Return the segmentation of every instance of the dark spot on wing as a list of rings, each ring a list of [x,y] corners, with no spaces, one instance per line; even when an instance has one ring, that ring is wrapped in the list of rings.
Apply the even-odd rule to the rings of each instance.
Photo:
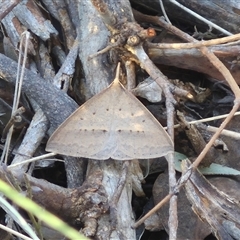
[[[134,113],[131,113],[131,116],[134,116]]]
[[[144,122],[145,122],[145,118],[144,120],[141,121]]]
[[[93,112],[93,115],[97,114],[95,113],[97,112]]]
[[[119,108],[119,112],[120,111],[123,109]]]
[[[80,120],[84,120],[81,116]]]
[[[109,108],[107,108],[106,111],[109,111]]]
[[[105,130],[101,130],[105,133],[108,131],[104,129]]]
[[[119,129],[118,132],[121,132],[123,130]]]

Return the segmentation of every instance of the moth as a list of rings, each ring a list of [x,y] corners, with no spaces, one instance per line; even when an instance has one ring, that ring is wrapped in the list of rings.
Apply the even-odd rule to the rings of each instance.
[[[111,158],[117,160],[146,159],[164,156],[173,151],[173,143],[169,136],[161,125],[139,100],[133,94],[126,90],[119,80],[119,73],[120,65],[118,65],[116,76],[112,83],[104,90],[87,101],[82,105],[71,115],[66,119],[52,135],[47,143],[46,150],[55,153],[77,157],[83,157],[92,159],[103,160]]]

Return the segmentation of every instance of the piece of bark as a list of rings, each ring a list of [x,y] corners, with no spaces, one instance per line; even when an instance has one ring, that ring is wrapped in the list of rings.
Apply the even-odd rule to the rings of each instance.
[[[234,200],[232,197],[219,190],[211,184],[207,180],[197,169],[192,169],[192,173],[187,181],[184,185],[187,197],[192,204],[192,208],[199,218],[208,223],[211,227],[213,232],[218,239],[239,239],[240,233],[240,207],[239,203],[238,198]],[[189,160],[184,160],[182,163],[182,170],[183,174],[188,171],[191,163]],[[235,231],[231,231],[234,229],[235,227]]]
[[[78,106],[67,94],[62,91],[58,89],[48,82],[31,71],[25,68],[25,73],[23,79],[22,91],[30,98],[34,99],[38,104],[47,117],[50,123],[49,134],[52,134],[55,129],[75,110],[76,110]],[[81,168],[78,168],[79,164],[77,163],[75,158],[70,157],[66,158],[65,165],[68,183],[69,186],[78,186],[82,182],[82,178],[83,174]],[[13,84],[15,84],[17,69],[17,63],[0,53],[0,76],[4,79]],[[83,165],[80,163],[80,167]]]
[[[34,58],[36,65],[37,63],[37,68],[39,72],[41,77],[50,82],[52,82],[53,79],[56,73],[55,74],[55,70],[53,66],[52,59],[50,55],[49,51],[43,42],[40,39],[38,47],[38,51],[36,53],[36,57]]]
[[[64,156],[65,163],[65,167],[67,180],[67,186],[70,188],[74,188],[78,187],[82,185],[86,177],[87,167],[87,159],[83,158],[77,158],[69,156]]]
[[[225,29],[234,34],[239,32],[239,27],[240,22],[239,15],[239,10],[240,12],[238,1],[212,0],[213,1],[203,0],[202,1],[194,0],[190,1],[186,0],[178,0],[177,2],[181,3],[181,4],[209,20]],[[177,23],[181,22],[190,26],[194,29],[194,25],[195,26],[202,31],[207,31],[209,28],[209,26],[186,12],[170,2],[171,1],[163,0],[163,3],[167,14],[170,19],[179,22]],[[134,3],[139,6],[140,5],[145,7],[154,13],[162,15],[162,10],[161,12],[159,1],[157,0],[141,0],[139,1],[133,0]]]
[[[6,1],[1,1],[0,6],[0,20],[2,20],[16,5],[21,1],[19,0],[4,0]]]
[[[35,34],[40,37],[44,41],[49,39],[51,34],[52,34],[58,35],[58,32],[54,27],[49,20],[44,17],[36,4],[31,0],[24,0],[13,9],[13,13],[26,28],[29,29]]]
[[[62,29],[63,27],[64,41],[65,39],[67,49],[69,49],[72,47],[76,34],[75,29],[69,16],[67,7],[65,1],[61,0],[51,1],[53,0],[43,0],[43,2],[48,11],[60,22]]]
[[[177,239],[199,239],[197,240],[203,239],[208,236],[211,232],[211,230],[207,223],[203,223],[196,215],[191,209],[191,205],[188,200],[183,190],[181,190],[178,195],[178,215],[179,223],[177,233]],[[168,233],[168,217],[169,213],[168,212],[169,205],[168,203],[162,207],[156,214],[152,221],[149,220],[144,222],[146,229],[153,230],[160,230],[165,229]],[[153,197],[155,205],[159,203],[168,193],[168,177],[166,173],[161,173],[156,180],[153,187]],[[191,220],[189,221],[185,219]],[[157,216],[157,221],[156,219]]]
[[[14,164],[19,163],[32,157],[39,146],[41,144],[42,140],[45,136],[48,126],[48,122],[46,117],[41,109],[39,108],[35,113],[35,114],[28,128],[23,140],[21,144],[17,150],[17,153],[14,158],[11,164]],[[14,171],[19,171],[26,172],[28,168],[28,164],[23,164],[25,165],[21,165],[14,168]]]
[[[184,117],[183,113],[179,111],[177,111],[177,115],[179,122],[180,125],[182,129],[185,133],[187,137],[191,143],[192,146],[197,155],[199,155],[204,148],[206,144],[206,143],[203,137],[196,127],[195,125],[188,124],[188,123]],[[206,155],[201,163],[201,167],[202,166],[208,167],[214,161],[215,157],[216,156],[213,148],[211,148]]]
[[[89,236],[94,236],[96,231],[95,227],[91,223],[95,221],[96,222],[98,218],[108,210],[108,201],[106,193],[102,184],[102,178],[103,176],[101,170],[95,169],[95,172],[90,175],[89,174],[87,179],[81,187],[73,189],[65,188],[56,185],[44,180],[34,178],[28,175],[23,176],[22,172],[8,172],[5,168],[0,167],[0,178],[6,182],[11,183],[12,173],[19,185],[25,188],[29,186],[32,188],[27,190],[31,192],[33,200],[71,225],[77,226],[77,222],[81,223],[85,226],[82,231]],[[87,233],[93,233],[88,235]]]
[[[104,24],[100,18],[96,10],[92,5],[91,1],[81,1],[78,6],[79,12],[80,25],[78,30],[79,32],[79,57],[82,63],[84,74],[85,81],[82,81],[80,89],[83,89],[81,93],[82,93],[85,99],[83,100],[87,100],[107,87],[114,77],[113,67],[107,66],[107,58],[106,54],[100,55],[89,60],[89,56],[96,53],[100,50],[106,47],[108,43],[109,32]]]
[[[135,229],[130,228],[134,222],[134,218],[132,210],[131,202],[132,196],[132,183],[131,176],[127,176],[127,180],[124,187],[121,195],[117,204],[113,206],[111,203],[117,190],[119,186],[119,181],[121,178],[123,169],[122,168],[122,161],[107,160],[105,161],[90,161],[88,169],[89,173],[96,171],[96,169],[100,169],[103,174],[102,186],[103,185],[108,197],[108,201],[110,202],[110,212],[102,215],[98,220],[98,229],[96,233],[96,238],[104,240],[105,239],[117,240],[124,239],[129,239],[133,240],[137,238],[136,237]]]
[[[22,89],[29,97],[34,99],[39,105],[43,111],[47,116],[51,124],[49,132],[51,133],[72,113],[78,106],[67,94],[60,90],[55,87],[42,78],[25,68],[25,74],[23,80],[23,84]],[[0,53],[0,76],[7,81],[13,84],[15,84],[17,69],[17,63]]]
[[[114,77],[114,66],[117,62],[108,62],[107,53],[102,54],[89,59],[89,56],[95,54],[100,50],[104,49],[108,44],[108,35],[110,34],[97,11],[89,1],[81,1],[79,4],[79,11],[80,23],[79,27],[80,43],[79,57],[81,60],[85,76],[85,80],[82,85],[81,88],[86,99],[88,99],[108,86]],[[127,177],[126,183],[118,202],[116,206],[112,206],[115,214],[105,214],[98,219],[98,229],[96,233],[96,239],[109,239],[113,240],[122,239],[136,239],[135,232],[130,226],[133,224],[134,220],[131,205],[132,181],[130,177]],[[93,172],[96,164],[103,173],[103,185],[108,196],[110,203],[118,189],[118,183],[121,178],[122,168],[122,163],[117,161],[109,160],[107,161],[90,161],[88,168],[88,172]],[[117,3],[113,0],[109,0],[106,4],[118,19],[120,24],[124,18],[133,21],[133,18],[130,6],[128,1],[123,1]],[[111,216],[115,216],[112,220]],[[90,26],[87,29],[86,26]]]
[[[52,81],[53,81],[53,84],[64,91],[67,92],[72,78],[75,71],[75,64],[78,52],[78,49],[79,41],[77,37],[67,56],[63,64],[56,75],[55,76]]]
[[[172,66],[197,71],[206,74],[211,77],[218,80],[225,80],[217,69],[212,67],[211,63],[203,56],[199,50],[195,48],[191,49],[182,49],[178,50],[170,49],[159,49],[152,47],[148,48],[148,53],[153,62],[155,63]],[[221,45],[223,46],[214,46],[210,47],[211,51],[215,52],[231,72],[231,73],[238,83],[240,83],[240,69],[238,64],[234,65],[233,60],[237,58],[237,52],[240,51],[240,47],[236,45],[236,46],[227,46]]]
[[[13,13],[14,12],[10,12],[2,21],[3,24],[6,31],[6,35],[8,35],[3,37],[5,38],[9,38],[9,41],[13,46],[12,52],[10,56],[8,51],[6,51],[6,46],[4,49],[5,55],[12,58],[12,59],[17,61],[18,57],[17,58],[18,53],[17,49],[19,48],[21,37],[22,35],[27,29],[18,19]],[[28,54],[32,55],[36,55],[36,53],[34,47],[34,43],[32,38],[29,38],[28,47]]]
[[[65,0],[64,2],[66,3],[69,15],[74,27],[75,27],[76,31],[77,32],[79,28],[78,29],[79,24],[80,20],[79,22],[79,17],[80,17],[78,13],[78,0]]]

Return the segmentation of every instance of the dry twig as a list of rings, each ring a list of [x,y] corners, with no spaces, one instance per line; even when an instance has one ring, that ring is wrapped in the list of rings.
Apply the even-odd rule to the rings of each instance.
[[[190,168],[197,168],[200,163],[208,151],[215,141],[219,136],[221,132],[226,126],[232,118],[238,109],[240,105],[240,91],[238,86],[228,69],[225,66],[219,59],[204,46],[200,46],[200,50],[210,61],[218,70],[225,78],[235,95],[235,100],[234,105],[231,111],[227,117],[223,122],[216,133],[212,136],[211,140],[207,143],[205,147],[193,163]],[[183,32],[177,28],[167,23],[160,18],[156,23],[160,25],[169,31],[186,40],[190,42],[199,42],[187,34]],[[157,205],[147,215],[148,217],[153,213],[157,211],[162,205],[164,203],[170,199],[174,194],[174,193],[178,192],[183,183],[183,179],[188,179],[190,170],[183,176],[181,178],[172,193],[168,195]],[[144,220],[140,219],[134,226],[135,227],[139,226]],[[147,16],[147,19],[153,20],[152,18]],[[140,17],[145,17],[146,15],[142,16]],[[148,218],[144,216],[144,219]]]

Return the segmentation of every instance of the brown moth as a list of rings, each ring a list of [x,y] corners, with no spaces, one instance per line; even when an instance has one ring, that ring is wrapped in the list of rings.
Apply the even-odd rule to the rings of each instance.
[[[93,97],[82,105],[60,125],[50,138],[45,149],[55,153],[77,157],[82,157],[101,160],[105,160],[110,158],[118,160],[143,159],[161,157],[173,151],[173,143],[169,136],[158,121],[154,117],[137,98],[124,88],[124,87],[119,81],[119,65],[118,67],[116,77],[109,87]]]

